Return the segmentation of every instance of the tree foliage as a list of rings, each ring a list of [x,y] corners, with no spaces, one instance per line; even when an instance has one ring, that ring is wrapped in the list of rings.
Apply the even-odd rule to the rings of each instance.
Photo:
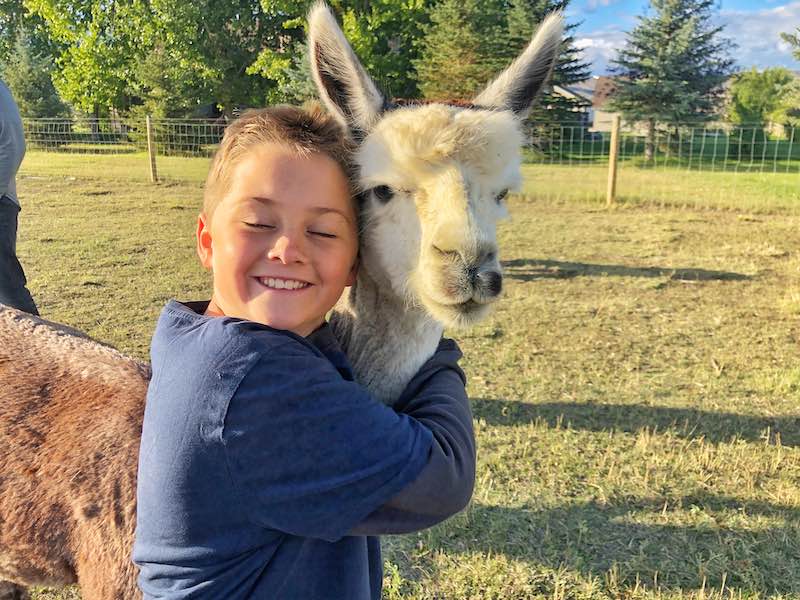
[[[557,10],[565,11],[570,0],[511,0],[509,7],[504,12],[507,16],[507,43],[504,57],[506,62],[513,60],[529,42],[538,24],[550,13]],[[556,86],[568,87],[590,78],[590,65],[582,59],[580,51],[575,44],[574,32],[580,23],[568,23],[565,28],[565,33],[560,55],[551,79],[551,87]],[[546,91],[534,106],[530,119],[532,123],[545,124],[559,122],[575,122],[589,102],[574,98],[569,98],[561,94]]]
[[[24,0],[26,7],[44,20],[49,34],[62,48],[57,57],[58,72],[55,83],[62,95],[78,108],[90,112],[113,108],[123,111],[143,102],[153,104],[155,112],[174,113],[178,107],[189,111],[206,102],[215,102],[229,111],[240,105],[260,105],[270,84],[262,78],[246,73],[246,69],[255,59],[274,28],[262,12],[259,0],[234,0],[223,2],[200,0],[189,2],[177,0]]]
[[[794,33],[781,33],[781,38],[786,42],[792,46],[793,50],[794,57],[798,60],[800,60],[800,27],[798,27]]]
[[[549,12],[565,9],[570,0],[503,0],[475,1],[443,0],[431,10],[431,20],[419,45],[423,49],[416,64],[420,88],[426,98],[468,100],[493,77],[514,60],[530,41],[537,26]],[[589,78],[589,65],[581,59],[572,32],[578,24],[568,24],[561,53],[550,84],[566,86]],[[534,109],[532,121],[539,123],[558,120],[574,120],[577,112],[585,103],[553,93],[545,93]]]
[[[417,83],[412,64],[418,52],[415,42],[428,18],[428,0],[334,0],[329,3],[339,18],[346,36],[366,68],[389,96],[417,97]],[[296,102],[316,96],[308,65],[305,43],[305,15],[312,0],[262,0],[263,9],[275,15],[281,33],[276,43],[265,47],[249,71],[276,82],[267,101],[285,101]]]
[[[724,82],[731,73],[733,61],[730,57],[731,43],[720,35],[723,28],[710,23],[715,0],[651,0],[652,15],[639,17],[639,24],[628,34],[626,46],[618,52],[613,69],[618,78],[618,87],[612,100],[612,106],[623,113],[626,119],[674,124],[713,118],[718,110]]]
[[[730,100],[728,108],[728,119],[735,124],[756,124],[763,126],[770,122],[780,124],[795,123],[800,115],[800,105],[798,91],[798,78],[785,68],[767,68],[760,72],[754,68],[734,76],[730,91]]]
[[[24,29],[20,29],[13,49],[2,71],[2,78],[6,82],[16,101],[22,115],[31,118],[43,118],[66,117],[69,113],[68,108],[61,99],[55,89],[51,77],[54,66],[51,57],[36,50],[36,46]]]
[[[470,100],[498,70],[503,61],[496,40],[502,37],[503,32],[497,18],[498,3],[493,1],[483,2],[476,0],[443,0],[431,10],[429,23],[420,42],[420,56],[415,62],[420,90],[425,98],[443,100]]]

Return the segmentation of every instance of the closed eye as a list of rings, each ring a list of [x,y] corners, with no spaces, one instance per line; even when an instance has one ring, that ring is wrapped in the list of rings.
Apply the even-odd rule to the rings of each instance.
[[[309,233],[313,235],[329,239],[335,239],[337,236],[334,234],[327,233],[325,232],[315,231],[309,230]]]
[[[263,224],[259,223],[243,222],[246,226],[257,229],[275,229],[275,225]]]
[[[507,196],[509,192],[509,189],[505,189],[500,192],[500,193],[496,195],[495,200],[500,205]]]

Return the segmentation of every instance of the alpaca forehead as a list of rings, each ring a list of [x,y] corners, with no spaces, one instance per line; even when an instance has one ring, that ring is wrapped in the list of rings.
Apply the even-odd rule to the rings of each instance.
[[[523,138],[518,122],[510,112],[462,108],[435,104],[415,107],[405,107],[386,113],[364,142],[358,153],[358,161],[367,184],[380,183],[369,179],[376,177],[390,177],[382,183],[414,187],[446,166],[456,163],[481,177],[505,179],[515,174],[519,165],[519,150]]]

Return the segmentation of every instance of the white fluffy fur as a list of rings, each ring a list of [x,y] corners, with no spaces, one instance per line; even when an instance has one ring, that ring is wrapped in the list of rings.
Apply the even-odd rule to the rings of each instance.
[[[489,305],[497,298],[496,290],[476,283],[475,274],[499,278],[500,266],[497,256],[496,223],[506,211],[495,199],[505,190],[518,188],[522,137],[519,119],[543,84],[557,57],[562,22],[559,16],[549,17],[523,54],[475,100],[489,110],[468,109],[439,104],[402,108],[380,115],[383,99],[353,53],[328,8],[318,2],[309,15],[309,44],[315,80],[325,105],[363,142],[357,154],[362,189],[390,186],[395,196],[385,205],[369,192],[363,209],[362,261],[357,282],[335,308],[331,322],[353,365],[358,380],[385,402],[393,401],[420,366],[433,354],[444,327],[467,327],[487,314]]]

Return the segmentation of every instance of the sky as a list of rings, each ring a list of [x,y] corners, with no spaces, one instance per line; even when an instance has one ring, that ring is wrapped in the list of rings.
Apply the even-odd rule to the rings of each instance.
[[[738,67],[743,69],[781,66],[800,71],[800,62],[792,56],[791,49],[780,37],[780,32],[793,32],[800,26],[800,0],[718,0],[715,18],[720,23],[725,25],[724,35],[739,45],[734,54]],[[607,74],[609,61],[615,56],[618,48],[624,46],[626,32],[634,28],[637,23],[636,17],[644,14],[649,4],[646,0],[573,0],[567,11],[567,22],[582,22],[574,33],[577,46],[583,50],[585,59],[593,64],[591,70],[594,75]]]

